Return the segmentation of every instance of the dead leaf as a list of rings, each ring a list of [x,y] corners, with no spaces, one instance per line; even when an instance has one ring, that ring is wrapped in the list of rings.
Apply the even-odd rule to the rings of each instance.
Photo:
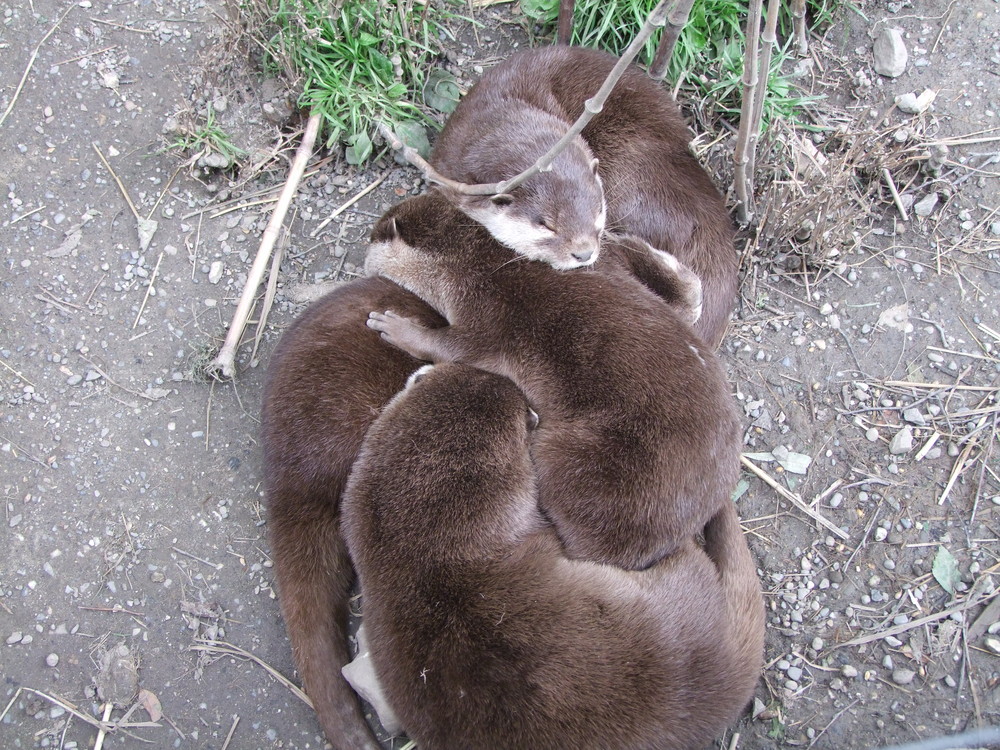
[[[139,691],[137,699],[139,704],[145,709],[149,716],[151,721],[157,722],[161,719],[163,715],[161,704],[154,692],[144,688]]]
[[[908,303],[901,303],[901,304],[888,308],[881,313],[877,322],[877,326],[901,331],[905,333],[911,333],[914,329],[913,324],[909,322],[909,316]]]
[[[154,220],[137,217],[137,227],[140,245],[140,249],[143,253],[147,250],[158,227],[158,222]]]
[[[82,240],[82,232],[78,229],[69,233],[61,244],[55,249],[43,253],[46,257],[53,258],[59,258],[67,256],[74,252]]]

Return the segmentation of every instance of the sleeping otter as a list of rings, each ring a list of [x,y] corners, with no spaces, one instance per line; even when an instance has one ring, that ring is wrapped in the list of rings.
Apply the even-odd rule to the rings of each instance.
[[[540,512],[528,439],[533,420],[526,399],[510,380],[463,365],[445,364],[431,367],[388,405],[367,434],[343,497],[343,528],[363,593],[364,620],[379,681],[403,727],[422,750],[470,750],[474,748],[668,750],[700,749],[733,722],[750,698],[761,667],[764,614],[757,575],[732,503],[726,501],[706,524],[704,548],[689,537],[672,554],[644,571],[629,571],[567,557],[555,533]]]
[[[368,278],[345,284],[311,306],[284,334],[270,361],[263,397],[261,434],[265,496],[268,512],[268,534],[275,566],[282,615],[292,644],[295,662],[328,740],[339,750],[378,750],[379,746],[365,724],[356,696],[341,675],[341,667],[350,661],[347,641],[348,601],[354,576],[340,527],[340,495],[367,428],[390,398],[404,387],[407,377],[422,364],[382,340],[363,324],[370,309],[390,306],[417,317],[431,327],[445,322],[411,293],[384,279]]]
[[[420,358],[435,361],[459,360],[512,378],[526,394],[542,420],[533,440],[541,507],[552,520],[571,557],[639,570],[680,548],[726,503],[737,478],[741,438],[731,396],[719,362],[689,326],[698,300],[697,280],[671,257],[631,238],[609,238],[593,271],[560,272],[543,263],[520,260],[436,192],[404,200],[384,215],[373,230],[365,271],[384,276],[421,297],[448,319],[450,326],[433,330],[403,313],[376,308],[368,322],[389,341]]]
[[[554,162],[552,170],[535,176],[503,197],[464,196],[448,189],[449,198],[470,216],[484,224],[499,241],[530,258],[545,260],[562,269],[575,265],[568,250],[548,252],[546,242],[557,248],[583,247],[600,229],[634,235],[674,255],[701,278],[706,309],[694,329],[713,350],[721,342],[736,296],[738,261],[733,244],[733,227],[720,194],[687,146],[691,137],[677,106],[667,91],[636,67],[628,67],[601,110]],[[582,113],[586,99],[595,94],[618,59],[606,53],[578,47],[554,46],[520,51],[485,73],[459,104],[438,137],[429,161],[443,176],[469,183],[495,182],[512,177],[536,161]],[[597,177],[586,171],[594,156],[598,159]],[[597,257],[587,255],[587,265]]]

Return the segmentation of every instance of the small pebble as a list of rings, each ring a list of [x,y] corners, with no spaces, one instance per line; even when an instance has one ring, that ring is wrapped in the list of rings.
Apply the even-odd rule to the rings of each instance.
[[[45,660],[46,665],[53,668],[57,666],[59,662],[59,656],[55,653],[50,653]]]
[[[913,448],[914,442],[912,428],[907,426],[897,432],[890,442],[889,447],[889,452],[893,455],[901,455],[909,452]]]
[[[857,669],[853,666],[849,664],[845,664],[841,669],[841,673],[843,677],[851,679],[856,678],[859,674]]]
[[[786,673],[789,679],[793,680],[797,682],[802,678],[803,671],[800,667],[790,666]]]
[[[879,433],[876,427],[872,427],[867,430],[865,434],[866,439],[871,442],[877,442],[879,438]]]
[[[907,685],[913,682],[917,672],[909,669],[901,668],[893,671],[892,674],[892,681],[898,685]]]

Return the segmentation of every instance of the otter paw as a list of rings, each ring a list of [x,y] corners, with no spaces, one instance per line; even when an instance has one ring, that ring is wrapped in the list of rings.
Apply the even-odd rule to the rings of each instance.
[[[419,359],[428,359],[422,345],[422,335],[426,330],[423,325],[414,319],[401,316],[390,310],[383,312],[374,311],[370,313],[366,322],[367,326],[378,332],[383,340]]]

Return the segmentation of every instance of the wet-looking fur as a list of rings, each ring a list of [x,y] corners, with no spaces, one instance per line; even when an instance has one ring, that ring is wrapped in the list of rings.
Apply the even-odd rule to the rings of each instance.
[[[432,329],[402,312],[374,308],[368,323],[390,342],[420,358],[435,361],[458,360],[510,377],[526,394],[541,418],[531,448],[538,471],[540,506],[552,520],[570,556],[638,570],[678,550],[726,503],[737,478],[740,436],[733,403],[719,361],[689,326],[699,300],[697,279],[673,259],[639,241],[619,237],[608,242],[593,270],[561,272],[543,263],[521,260],[433,191],[402,202],[384,215],[373,230],[365,271],[386,277],[421,297],[448,320],[449,327]]]
[[[556,535],[538,510],[534,471],[529,451],[531,417],[526,399],[509,380],[462,365],[435,366],[390,403],[369,431],[343,497],[344,529],[363,593],[363,611],[377,676],[404,728],[423,750],[614,748],[633,750],[698,750],[723,731],[748,703],[762,663],[763,609],[756,572],[732,503],[725,503],[706,524],[704,548],[689,538],[668,558],[641,572],[567,558]]]

